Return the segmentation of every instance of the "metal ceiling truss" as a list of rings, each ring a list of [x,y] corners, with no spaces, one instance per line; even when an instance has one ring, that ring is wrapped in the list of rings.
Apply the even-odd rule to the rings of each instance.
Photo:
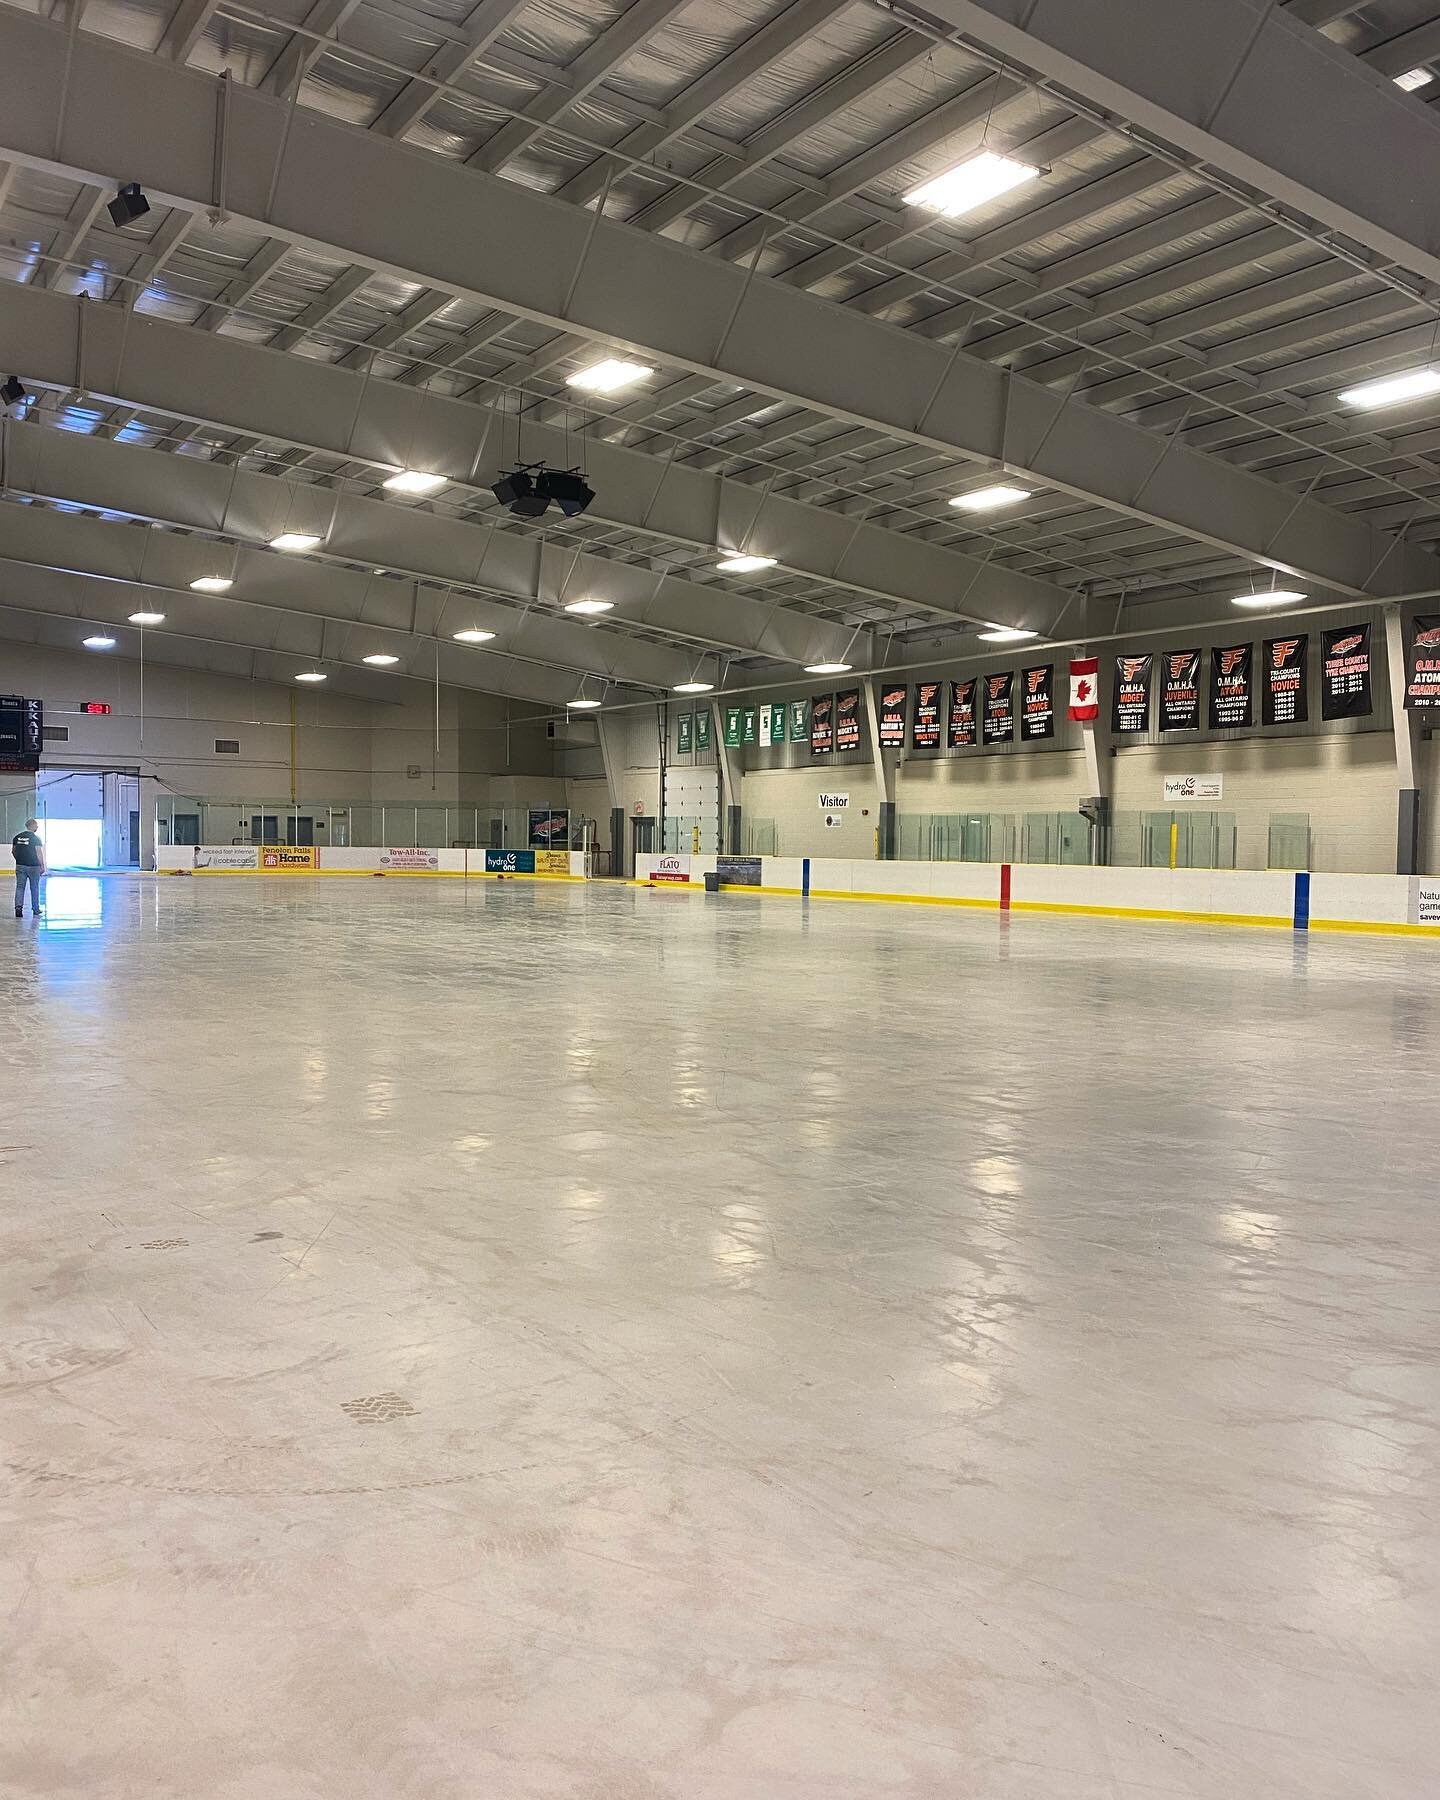
[[[952,351],[657,238],[307,113],[293,117],[269,97],[241,89],[230,95],[225,207],[274,235],[480,301],[551,328],[613,344],[947,454],[1032,474],[1060,490],[1344,591],[1366,592],[1377,568],[1398,588],[1433,586],[1429,555],[1387,540],[1366,525],[1164,438]],[[79,33],[71,50],[69,100],[57,139],[53,95],[63,83],[67,35],[16,13],[0,19],[0,69],[7,69],[3,150],[21,161],[103,183],[117,165],[168,203],[200,208],[214,199],[216,83]],[[438,235],[431,221],[462,216],[468,230]],[[495,258],[491,246],[521,241],[525,257]]]

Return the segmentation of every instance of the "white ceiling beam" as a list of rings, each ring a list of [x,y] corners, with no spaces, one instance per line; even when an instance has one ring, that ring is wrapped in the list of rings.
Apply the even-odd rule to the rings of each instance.
[[[1429,554],[1390,544],[1363,523],[1292,497],[1284,490],[980,361],[650,235],[311,113],[290,133],[285,104],[242,88],[231,95],[227,208],[275,235],[604,342],[634,348],[648,358],[1002,468],[1285,571],[1356,592],[1378,577],[1389,592],[1440,586],[1440,568]],[[206,205],[214,172],[215,80],[81,32],[77,36],[17,11],[0,8],[0,157],[107,182],[117,166],[167,204]],[[70,99],[57,141],[55,104],[69,64]],[[496,257],[493,246],[521,242],[527,255]],[[465,220],[465,230],[435,228],[444,220]]]
[[[1380,259],[1440,290],[1440,120],[1353,56],[1265,0],[1046,0],[926,0],[915,9],[963,42],[968,40],[1154,135],[1164,143],[1375,253]]]
[[[26,345],[26,377],[63,388],[73,385],[106,398],[224,430],[244,430],[304,450],[368,462],[377,469],[409,467],[445,474],[473,499],[493,506],[488,490],[509,453],[509,430],[497,412],[440,395],[417,396],[403,385],[135,314],[128,322],[83,300],[37,293],[15,284],[0,284],[0,338]],[[980,616],[1021,624],[1048,623],[1065,601],[1061,592],[891,531],[856,526],[841,514],[762,494],[756,488],[646,456],[599,440],[588,440],[584,461],[597,497],[586,517],[710,555],[718,548],[764,548],[788,571],[842,588],[960,616],[958,597],[967,593]],[[565,432],[526,420],[525,458],[568,467]]]
[[[125,539],[132,560],[123,566],[77,561],[79,540],[63,536],[74,515],[55,513],[55,565],[160,582],[182,591],[200,574],[235,575],[234,595],[277,608],[352,617],[361,597],[393,599],[401,584],[372,575],[377,568],[462,595],[475,617],[459,621],[502,632],[513,650],[523,622],[543,627],[545,657],[578,671],[660,687],[685,679],[694,654],[673,641],[735,655],[798,663],[836,657],[846,645],[841,627],[742,595],[605,558],[531,536],[210,462],[30,425],[9,432],[8,491],[179,528]],[[268,540],[283,529],[311,529],[324,540],[316,554],[297,555],[268,550]],[[594,626],[563,614],[563,602],[582,597],[610,598],[615,609]],[[0,549],[13,544],[33,508],[18,507],[5,517]],[[383,615],[392,624],[409,614]]]

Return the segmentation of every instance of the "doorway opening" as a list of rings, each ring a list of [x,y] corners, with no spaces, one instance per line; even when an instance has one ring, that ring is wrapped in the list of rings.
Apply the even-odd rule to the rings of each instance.
[[[35,806],[48,866],[60,870],[135,867],[141,859],[139,777],[133,772],[52,769],[47,767],[37,776]]]

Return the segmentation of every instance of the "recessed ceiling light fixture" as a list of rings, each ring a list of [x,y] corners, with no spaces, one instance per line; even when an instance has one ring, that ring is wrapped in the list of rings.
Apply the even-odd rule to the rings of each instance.
[[[193,591],[212,593],[220,593],[228,591],[233,585],[233,579],[221,576],[202,576],[192,581],[189,585]]]
[[[269,547],[282,552],[304,552],[316,548],[322,541],[320,535],[293,531],[286,531],[269,540]]]
[[[698,680],[676,684],[673,691],[680,694],[699,694],[713,691],[714,684]]]
[[[601,698],[579,696],[566,702],[567,709],[574,710],[579,709],[590,710],[600,708],[603,703]]]
[[[1039,634],[1036,630],[991,625],[978,633],[981,640],[992,643],[1011,643],[1035,639]]]
[[[166,615],[162,612],[150,611],[139,611],[129,615],[129,623],[136,626],[143,627],[157,626],[163,624]]]
[[[441,475],[415,470],[400,470],[387,477],[383,483],[385,489],[406,495],[423,496],[434,492],[446,483],[447,478]]]
[[[948,218],[958,217],[1039,176],[1039,167],[983,150],[904,195],[903,202],[930,210]]]
[[[759,555],[743,554],[732,554],[725,557],[716,564],[716,568],[722,572],[737,574],[751,573],[776,566],[777,558]]]
[[[565,604],[564,609],[567,613],[584,616],[596,616],[613,609],[614,601],[598,598],[584,598]]]
[[[609,358],[567,377],[567,385],[580,391],[604,394],[612,393],[654,374],[653,367],[619,358]]]
[[[1426,367],[1358,386],[1341,392],[1338,397],[1341,403],[1363,409],[1381,408],[1430,395],[1440,391],[1440,370]]]
[[[805,673],[820,676],[848,673],[852,665],[842,661],[832,661],[830,662],[820,662],[805,666]]]
[[[94,634],[82,639],[83,646],[92,650],[106,650],[114,648],[117,640],[111,636],[103,634]]]
[[[323,672],[315,670],[298,672],[295,677],[296,682],[311,683],[321,683],[327,679],[327,675]]]
[[[966,511],[981,512],[1008,506],[1031,497],[1029,490],[1009,484],[999,483],[953,497],[949,503],[951,507]]]
[[[1303,602],[1308,596],[1302,591],[1274,589],[1257,593],[1239,595],[1232,597],[1231,604],[1238,607],[1250,609],[1261,609]]]
[[[1394,84],[1406,92],[1413,92],[1430,84],[1435,79],[1431,71],[1423,67],[1416,67],[1393,78]]]
[[[470,644],[478,644],[491,641],[495,638],[496,634],[492,631],[479,628],[469,628],[458,631],[453,634],[454,641]]]
[[[375,667],[390,667],[398,663],[400,659],[397,655],[389,653],[374,653],[363,657],[362,661],[367,665]]]

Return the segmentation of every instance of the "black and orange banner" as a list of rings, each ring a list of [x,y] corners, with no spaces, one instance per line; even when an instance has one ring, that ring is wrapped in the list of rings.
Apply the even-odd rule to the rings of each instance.
[[[976,698],[977,680],[973,677],[965,680],[952,680],[950,684],[950,703],[948,744],[951,749],[975,747],[977,740]]]
[[[1199,701],[1199,677],[1201,651],[1197,649],[1161,654],[1160,729],[1164,731],[1198,730],[1200,722]]]
[[[1021,717],[1021,739],[1027,741],[1054,737],[1054,664],[1047,664],[1022,670]]]
[[[1210,730],[1247,728],[1252,724],[1253,644],[1212,648],[1208,712]]]
[[[812,698],[810,705],[810,743],[812,755],[816,756],[830,753],[834,747],[833,725],[834,711],[834,699],[831,694]]]
[[[1261,716],[1262,725],[1301,723],[1308,721],[1308,634],[1301,633],[1292,636],[1265,640]]]
[[[1440,710],[1440,617],[1433,615],[1417,615],[1411,625],[1404,705],[1407,710]]]
[[[984,677],[983,741],[986,745],[1014,741],[1013,672]]]
[[[939,747],[941,730],[940,717],[940,703],[941,685],[939,681],[925,681],[915,685],[915,707],[912,728],[911,746],[916,749],[933,749]]]

